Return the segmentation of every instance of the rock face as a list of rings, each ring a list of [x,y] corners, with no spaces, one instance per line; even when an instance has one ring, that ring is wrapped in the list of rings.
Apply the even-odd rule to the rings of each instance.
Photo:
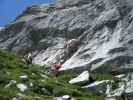
[[[83,86],[82,88],[89,91],[92,91],[100,93],[104,93],[105,94],[107,89],[107,85],[108,85],[112,82],[108,80],[104,80],[102,81],[97,81],[93,83],[86,86]]]
[[[7,49],[13,52],[23,55],[27,54],[29,52],[33,52],[34,56],[33,59],[33,63],[43,65],[45,64],[58,63],[58,55],[61,55],[62,51],[65,41],[74,38],[78,38],[83,35],[86,35],[80,40],[80,45],[78,49],[72,56],[65,60],[64,64],[62,66],[61,71],[65,70],[78,71],[82,72],[82,71],[86,70],[103,73],[114,72],[126,72],[128,69],[133,68],[133,38],[132,40],[133,34],[133,1],[131,0],[59,0],[54,4],[44,5],[28,7],[21,15],[17,17],[15,21],[6,26],[4,30],[0,31],[0,49]]]
[[[4,27],[0,27],[0,31],[4,29]]]

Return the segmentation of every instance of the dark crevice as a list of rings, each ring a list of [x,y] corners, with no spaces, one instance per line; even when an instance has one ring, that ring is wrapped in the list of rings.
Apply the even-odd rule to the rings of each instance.
[[[129,44],[133,44],[133,39],[132,39],[128,41]]]
[[[97,63],[103,61],[101,60],[105,60],[102,58],[97,58],[97,59],[92,61],[90,64],[90,65],[97,64]]]
[[[127,48],[125,47],[117,47],[119,48],[114,48],[109,51],[109,52],[107,53],[112,54],[120,52],[123,52],[127,50]]]

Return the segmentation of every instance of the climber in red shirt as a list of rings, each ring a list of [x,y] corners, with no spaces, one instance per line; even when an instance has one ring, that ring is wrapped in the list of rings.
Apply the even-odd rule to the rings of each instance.
[[[53,64],[52,68],[52,72],[53,70],[54,74],[57,74],[58,73],[60,68],[61,68],[61,64]]]

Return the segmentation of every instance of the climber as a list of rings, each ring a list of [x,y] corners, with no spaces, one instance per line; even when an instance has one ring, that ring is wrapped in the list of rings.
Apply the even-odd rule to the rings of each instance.
[[[61,64],[53,64],[51,68],[52,72],[56,75],[58,74],[60,67],[61,69]]]
[[[27,64],[28,65],[32,64],[32,54],[31,53],[27,53],[29,54],[25,56],[25,60]]]
[[[71,57],[74,52],[76,52],[79,46],[79,42],[78,39],[70,39],[72,40],[67,40],[69,41],[65,42],[64,48],[63,46],[64,52],[63,50],[62,55],[61,53],[59,57],[60,59],[58,63],[63,64],[67,59]]]
[[[79,42],[78,39],[70,39],[72,40],[68,40],[65,44],[64,47],[59,49],[57,54],[55,54],[55,59],[57,59],[53,62],[55,63],[51,63],[50,66],[52,66],[50,70],[52,71],[50,72],[54,72],[57,73],[60,68],[63,63],[64,65],[64,62],[70,58],[74,52],[76,52],[79,46]]]
[[[72,39],[66,42],[64,47],[66,50],[65,49],[67,57],[68,57],[72,56],[70,55],[77,51],[79,44],[79,43],[78,39]]]

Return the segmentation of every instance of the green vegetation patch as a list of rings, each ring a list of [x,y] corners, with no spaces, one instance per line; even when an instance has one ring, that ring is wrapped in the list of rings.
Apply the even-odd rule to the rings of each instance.
[[[3,100],[9,100],[15,97],[16,98],[19,100],[52,100],[53,98],[54,97],[66,95],[69,95],[75,98],[77,98],[77,100],[88,100],[86,99],[93,100],[97,100],[97,99],[101,100],[105,99],[103,95],[98,95],[94,93],[88,92],[86,92],[79,87],[74,85],[69,84],[68,81],[74,77],[73,75],[69,74],[61,74],[56,76],[52,75],[46,76],[46,72],[45,67],[47,66],[42,66],[32,65],[28,66],[26,63],[21,60],[21,57],[19,57],[14,54],[7,52],[0,51],[0,99]],[[27,86],[27,88],[24,92],[19,90],[17,86],[17,85],[21,83]],[[21,78],[21,76],[27,76],[27,78]],[[47,77],[44,77],[45,76]]]

